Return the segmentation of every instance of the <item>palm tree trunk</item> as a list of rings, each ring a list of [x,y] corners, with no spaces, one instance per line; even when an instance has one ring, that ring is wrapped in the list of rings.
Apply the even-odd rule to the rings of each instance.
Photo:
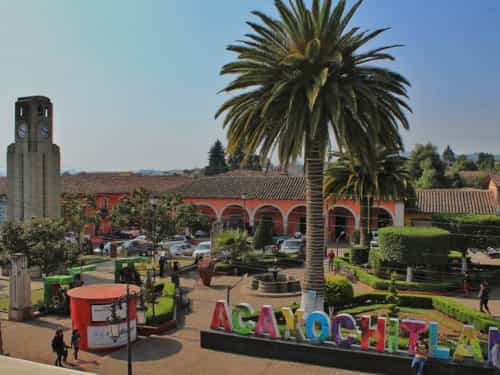
[[[324,229],[323,206],[324,202],[323,197],[323,172],[324,164],[323,155],[320,149],[320,143],[314,140],[310,145],[306,146],[305,170],[306,184],[306,225],[307,229],[306,238],[306,256],[304,281],[302,287],[302,292],[301,307],[307,315],[315,310],[324,311],[324,287],[325,283],[324,278]]]
[[[369,219],[368,221],[369,209],[369,202],[367,198],[363,196],[360,200],[360,206],[361,204],[360,211],[360,246],[364,246],[363,247],[368,245],[368,227]]]

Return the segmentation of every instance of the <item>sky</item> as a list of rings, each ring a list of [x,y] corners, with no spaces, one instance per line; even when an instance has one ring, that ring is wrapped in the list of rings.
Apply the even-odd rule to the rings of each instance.
[[[217,93],[227,82],[227,78],[219,76],[220,67],[234,57],[224,48],[250,31],[244,22],[252,19],[251,10],[258,10],[276,16],[272,0],[79,0],[0,0],[0,152],[6,153],[7,145],[14,141],[14,103],[19,96],[44,95],[50,97],[54,105],[55,142],[61,146],[62,168],[98,171],[150,169],[182,169],[206,166],[209,146],[219,137],[225,143],[226,137],[220,121],[213,118],[217,108],[228,97]],[[371,45],[402,44],[406,46],[393,51],[397,60],[389,66],[410,79],[411,130],[403,134],[406,148],[432,140],[441,150],[449,143],[458,154],[485,151],[500,154],[500,2],[496,0],[366,0],[351,25],[371,29],[385,27],[392,28]],[[0,170],[5,169],[6,157],[0,157]]]

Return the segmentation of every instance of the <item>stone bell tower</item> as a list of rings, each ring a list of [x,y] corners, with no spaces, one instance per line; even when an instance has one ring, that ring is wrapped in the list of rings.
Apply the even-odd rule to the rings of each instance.
[[[29,220],[34,217],[53,217],[60,216],[61,179],[60,174],[60,154],[59,147],[53,143],[53,107],[49,98],[42,96],[19,97],[15,105],[15,143],[8,145],[7,158],[8,200],[8,220],[21,221]]]

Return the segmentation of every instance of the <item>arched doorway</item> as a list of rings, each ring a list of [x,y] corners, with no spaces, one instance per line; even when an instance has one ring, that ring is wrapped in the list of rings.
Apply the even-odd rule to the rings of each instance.
[[[373,210],[371,227],[373,231],[382,228],[393,225],[393,218],[390,212],[386,209],[382,207],[375,207]]]
[[[260,222],[264,220],[268,222],[272,222],[273,230],[273,235],[282,235],[284,232],[283,216],[281,210],[274,206],[269,205],[265,205],[257,208],[254,215],[254,225],[256,229]]]
[[[329,240],[343,242],[348,242],[351,238],[356,226],[356,220],[354,215],[352,211],[344,207],[335,207],[329,210],[328,215],[328,231],[329,235],[328,236]]]
[[[250,222],[248,213],[246,209],[241,206],[235,204],[231,205],[225,207],[222,212],[221,216],[221,220],[225,229],[244,229],[249,230],[250,226]]]
[[[217,220],[217,214],[215,210],[215,209],[210,206],[202,204],[196,204],[195,207],[196,208],[196,212],[205,216],[208,217],[210,223],[216,220]]]
[[[297,206],[290,211],[288,215],[288,233],[291,234],[298,232],[305,234],[307,229],[306,224],[306,206]]]

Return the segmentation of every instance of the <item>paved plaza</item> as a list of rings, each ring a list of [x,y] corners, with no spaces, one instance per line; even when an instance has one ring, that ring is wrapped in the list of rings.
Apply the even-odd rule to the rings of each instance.
[[[214,301],[226,298],[226,287],[233,285],[241,278],[232,276],[216,276],[210,288],[200,285],[196,271],[182,277],[181,284],[188,292],[193,302],[193,311],[183,319],[178,330],[161,335],[141,339],[133,345],[134,370],[136,374],[160,374],[164,373],[218,375],[223,374],[241,375],[242,371],[251,371],[254,375],[275,374],[286,374],[293,375],[314,374],[344,375],[361,373],[315,366],[230,354],[202,349],[199,342],[199,331],[209,326]],[[2,320],[5,351],[15,357],[48,364],[53,364],[54,356],[51,350],[50,342],[55,329],[62,326],[65,330],[66,343],[69,341],[71,323],[70,319],[47,316],[29,322],[19,323]],[[126,348],[112,353],[100,354],[82,352],[79,361],[75,362],[70,355],[68,367],[108,375],[126,372]],[[231,303],[247,302],[258,308],[263,304],[284,305],[299,301],[301,297],[273,298],[264,298],[253,295],[248,288],[251,279],[245,279],[231,291]],[[90,283],[101,283],[112,280],[112,266],[110,262],[99,266],[97,272],[85,274],[85,282]],[[494,315],[500,315],[500,290],[494,290],[491,305]],[[291,275],[302,278],[303,270],[298,268],[287,270]],[[355,284],[356,292],[368,292],[368,288],[361,284]],[[477,299],[465,299],[466,304],[477,307]]]

